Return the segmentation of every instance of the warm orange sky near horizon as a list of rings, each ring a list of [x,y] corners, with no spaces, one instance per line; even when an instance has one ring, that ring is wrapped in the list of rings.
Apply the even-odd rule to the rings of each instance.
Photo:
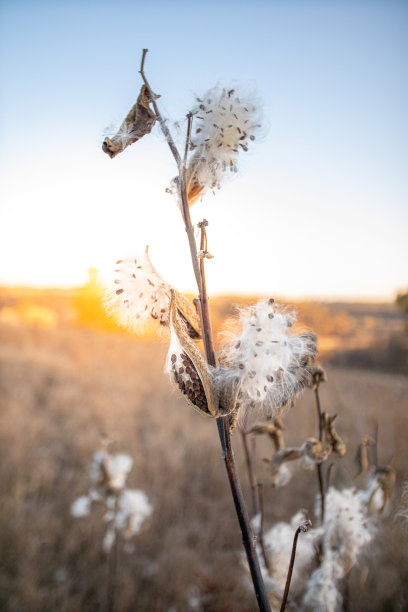
[[[118,125],[133,104],[141,84],[138,71],[141,48],[149,46],[146,68],[152,87],[162,95],[158,103],[173,130],[172,120],[183,118],[198,95],[220,80],[253,88],[263,103],[262,136],[240,160],[240,173],[191,209],[194,224],[208,218],[208,248],[215,257],[206,263],[209,294],[255,294],[336,300],[391,300],[408,285],[407,196],[408,91],[406,74],[408,7],[402,2],[346,3],[256,1],[251,6],[209,2],[205,11],[178,0],[170,6],[157,0],[148,5],[125,0],[113,6],[103,3],[7,1],[1,4],[0,66],[3,88],[0,101],[2,125],[0,239],[0,284],[67,287],[85,284],[89,268],[97,267],[103,280],[110,278],[116,259],[139,253],[149,243],[152,261],[166,281],[183,291],[196,292],[184,227],[174,198],[165,192],[177,170],[159,128],[111,161],[101,150],[104,127],[114,122]],[[136,19],[144,24],[142,33],[132,26]],[[236,33],[246,31],[244,42]],[[155,19],[159,7],[162,20]]]

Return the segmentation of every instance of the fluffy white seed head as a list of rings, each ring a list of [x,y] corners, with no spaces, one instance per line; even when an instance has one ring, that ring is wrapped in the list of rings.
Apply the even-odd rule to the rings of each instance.
[[[116,514],[115,522],[116,528],[120,530],[122,534],[125,538],[129,538],[137,534],[140,530],[144,521],[151,515],[153,508],[144,492],[140,490],[132,489],[124,489],[121,494],[118,500],[118,510]]]
[[[162,278],[154,267],[150,259],[147,247],[145,252],[134,257],[117,261],[113,286],[108,289],[105,296],[106,309],[114,316],[119,325],[135,330],[149,317],[163,322],[167,321],[169,303],[170,287]]]
[[[336,565],[333,561],[333,555],[329,552],[325,557],[320,567],[313,572],[307,586],[307,589],[304,596],[301,609],[305,612],[340,612],[342,601],[342,597],[337,587],[337,582]]]
[[[71,515],[77,518],[85,516],[89,514],[91,507],[92,499],[88,496],[82,496],[78,498],[72,503],[71,508]]]
[[[217,86],[210,90],[201,98],[197,98],[197,105],[192,109],[193,121],[193,130],[191,140],[193,151],[188,163],[187,172],[187,190],[190,206],[209,189],[220,188],[222,178],[227,170],[236,172],[239,152],[248,150],[249,143],[255,139],[255,135],[259,127],[260,115],[260,108],[253,96],[242,96],[234,89]]]
[[[271,570],[271,577],[275,585],[283,591],[285,585],[295,532],[300,525],[305,522],[305,514],[302,510],[294,515],[289,523],[281,522],[277,523],[272,529],[265,533],[264,538],[264,543],[270,560]],[[303,579],[306,574],[306,570],[314,561],[316,554],[316,549],[317,543],[321,535],[321,529],[312,529],[307,532],[300,535],[298,539],[296,555],[296,562],[294,566],[291,589],[292,593],[301,590]]]
[[[291,402],[296,394],[301,391],[307,382],[309,375],[306,366],[309,360],[314,358],[317,350],[317,338],[312,332],[294,333],[291,328],[296,316],[278,305],[271,299],[259,301],[256,305],[240,311],[239,316],[241,331],[239,335],[230,340],[223,350],[220,361],[225,369],[226,375],[239,376],[241,383],[239,398],[240,415],[244,418],[247,411],[256,408],[262,408],[269,414]]]
[[[111,454],[104,450],[94,452],[93,463],[90,472],[90,477],[95,486],[106,490],[108,495],[113,492],[121,490],[125,485],[127,477],[133,465],[133,460],[129,455],[123,454]]]

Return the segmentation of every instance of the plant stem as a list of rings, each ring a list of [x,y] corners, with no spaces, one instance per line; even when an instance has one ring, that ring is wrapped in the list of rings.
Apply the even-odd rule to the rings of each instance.
[[[292,575],[295,561],[297,542],[299,535],[302,530],[300,526],[296,530],[294,537],[290,561],[288,571],[283,597],[281,605],[280,612],[284,612],[286,605],[289,592]]]
[[[264,507],[263,488],[263,484],[258,482],[258,492],[260,508],[260,522],[259,541],[263,557],[264,563],[269,575],[271,575],[271,567],[268,555],[267,555],[263,536],[264,518]]]
[[[115,601],[117,576],[118,554],[118,531],[116,527],[116,517],[118,509],[118,495],[115,493],[114,518],[114,540],[111,548],[108,554],[108,568],[107,591],[107,599],[106,612],[113,612],[115,608]]]
[[[251,493],[252,506],[254,515],[260,514],[261,510],[260,507],[260,503],[258,491],[258,486],[253,459],[248,444],[247,437],[247,433],[241,428],[241,434],[246,460],[250,485]]]
[[[197,248],[190,215],[186,187],[185,164],[182,160],[168,128],[160,113],[156,101],[157,97],[152,91],[144,73],[144,63],[148,49],[143,49],[140,73],[145,84],[149,91],[155,113],[158,121],[172,153],[177,164],[179,174],[178,183],[183,218],[188,239],[195,277],[199,293],[203,338],[206,358],[209,365],[216,367],[216,360],[213,342],[204,270],[204,261],[198,259]],[[237,474],[231,442],[228,417],[221,417],[216,419],[225,464],[236,511],[242,534],[243,543],[246,553],[260,612],[271,612],[265,589],[254,545],[252,533]],[[202,228],[201,240],[206,241],[205,224]]]
[[[325,508],[325,491],[323,479],[322,464],[318,463],[316,466],[317,475],[319,487],[321,512],[320,513],[322,523],[324,522]],[[322,441],[323,431],[323,422],[321,408],[319,393],[319,385],[317,385],[315,391],[315,395],[317,412],[318,416],[319,436],[319,441]]]

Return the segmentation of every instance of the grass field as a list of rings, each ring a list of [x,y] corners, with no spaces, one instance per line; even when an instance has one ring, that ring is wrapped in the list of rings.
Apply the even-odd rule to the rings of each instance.
[[[196,609],[208,612],[248,612],[256,609],[253,593],[248,586],[241,558],[240,535],[225,476],[215,423],[192,411],[172,387],[163,372],[167,341],[154,341],[74,323],[61,298],[60,309],[36,302],[38,314],[13,316],[11,311],[18,307],[15,295],[3,296],[3,307],[8,309],[0,327],[0,485],[1,489],[0,532],[0,608],[9,612],[86,611],[106,610],[107,561],[101,545],[105,528],[97,511],[88,518],[76,519],[70,515],[70,504],[87,490],[89,464],[103,434],[114,439],[115,450],[131,454],[135,463],[129,479],[130,486],[144,490],[155,510],[141,533],[134,538],[134,552],[127,552],[120,546],[115,611],[177,612]],[[391,463],[398,474],[392,505],[396,508],[408,470],[408,448],[406,442],[408,380],[404,375],[381,371],[381,363],[376,371],[328,365],[329,380],[321,390],[323,408],[338,415],[337,427],[350,449],[344,459],[337,461],[332,473],[332,483],[340,487],[356,483],[353,456],[362,435],[379,432],[379,464]],[[408,533],[396,525],[391,511],[376,545],[366,557],[367,576],[362,587],[362,567],[355,567],[344,582],[345,608],[352,611],[402,611],[408,609]],[[266,530],[277,520],[289,520],[299,507],[307,508],[313,521],[316,490],[316,473],[300,470],[285,488],[272,489],[267,465],[260,460],[272,453],[268,440],[258,439],[258,477],[264,484]],[[287,444],[299,444],[317,431],[313,393],[308,390],[285,418]],[[249,494],[239,431],[234,431],[233,440],[245,495]]]

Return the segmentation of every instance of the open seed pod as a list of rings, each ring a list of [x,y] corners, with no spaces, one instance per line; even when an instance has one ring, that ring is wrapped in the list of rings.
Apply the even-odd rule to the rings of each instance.
[[[220,387],[219,378],[216,371],[207,364],[201,353],[188,334],[184,318],[180,315],[175,291],[171,289],[169,326],[171,337],[167,363],[168,369],[181,391],[192,406],[201,413],[210,417],[227,416],[234,408],[234,383]]]

